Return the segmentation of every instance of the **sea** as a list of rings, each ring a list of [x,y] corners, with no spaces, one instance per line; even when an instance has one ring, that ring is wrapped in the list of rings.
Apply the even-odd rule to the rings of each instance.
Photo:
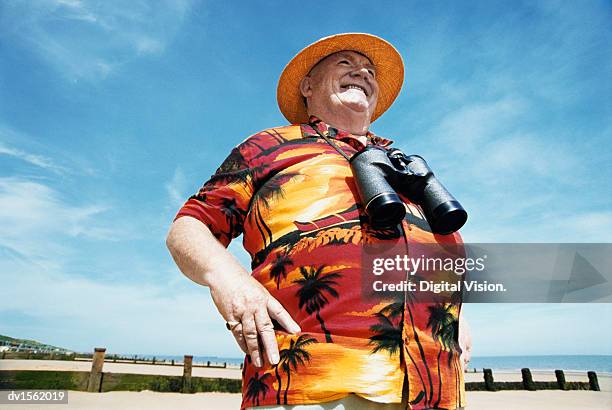
[[[509,370],[520,371],[521,368],[529,368],[532,370],[554,370],[558,369],[566,371],[595,371],[599,373],[612,375],[612,356],[604,355],[541,355],[537,356],[492,356],[472,357],[468,367],[470,369],[475,368],[479,370],[486,368],[497,370]]]
[[[503,370],[520,371],[521,368],[529,368],[532,370],[553,370],[560,369],[566,371],[595,371],[604,374],[612,375],[612,356],[606,355],[537,355],[532,356],[488,356],[472,357],[470,362],[467,368],[480,370],[484,368],[488,368],[496,370]],[[232,358],[212,356],[194,356],[193,361],[196,364],[205,364],[209,361],[211,365],[221,365],[226,362],[230,365],[238,366],[245,360],[242,358]],[[163,360],[181,362],[183,361],[183,356],[171,355],[156,355],[156,360]],[[152,359],[154,355],[136,355],[140,358]]]
[[[193,355],[193,364],[206,364],[210,361],[210,365],[217,366],[223,365],[225,362],[229,365],[238,366],[244,362],[244,358],[233,358],[213,356],[201,356]],[[168,362],[174,360],[178,363],[182,363],[185,357],[181,355],[169,355],[135,354],[124,354],[123,356],[127,358],[131,358],[135,356],[140,359],[150,360],[154,358],[158,361],[164,360]]]

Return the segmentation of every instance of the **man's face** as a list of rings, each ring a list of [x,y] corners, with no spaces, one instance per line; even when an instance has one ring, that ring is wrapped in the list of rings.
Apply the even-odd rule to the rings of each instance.
[[[353,111],[362,112],[371,118],[376,106],[379,91],[375,68],[368,58],[361,54],[351,51],[341,51],[328,56],[316,65],[302,82],[301,87],[302,94],[309,99],[309,108],[313,106],[317,107],[324,106],[335,111],[339,108],[347,108]]]

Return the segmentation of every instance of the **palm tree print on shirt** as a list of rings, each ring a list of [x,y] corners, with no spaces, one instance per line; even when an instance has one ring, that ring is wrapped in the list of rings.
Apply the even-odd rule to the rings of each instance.
[[[456,408],[465,405],[463,379],[458,358],[460,350],[455,350],[451,365],[447,367],[448,351],[440,348],[442,342],[432,336],[432,328],[427,326],[431,302],[422,304],[410,299],[404,300],[403,313],[400,305],[389,306],[398,300],[364,300],[349,277],[362,268],[361,249],[365,244],[382,242],[397,243],[402,237],[416,243],[462,243],[459,235],[435,237],[425,224],[411,223],[403,233],[401,229],[378,230],[371,227],[355,193],[354,183],[350,179],[350,166],[338,153],[307,126],[293,125],[260,132],[239,144],[217,171],[181,209],[177,217],[189,216],[198,219],[225,245],[242,233],[244,246],[251,256],[251,265],[255,278],[297,318],[305,331],[319,342],[300,348],[308,354],[296,353],[302,360],[286,358],[279,365],[256,369],[248,356],[244,363],[242,408],[268,406],[282,406],[283,402],[298,404],[306,398],[312,402],[323,402],[329,398],[329,389],[332,384],[340,390],[382,397],[400,397],[403,378],[408,377],[410,408],[421,408]],[[369,360],[369,356],[385,361],[394,372],[378,374],[365,366],[354,367],[350,364]],[[279,324],[273,321],[279,344],[279,350],[289,349],[291,340],[295,343],[299,335],[288,335]],[[340,133],[334,137],[347,153],[353,153],[353,136]],[[322,200],[310,201],[310,196],[321,187],[329,187]],[[453,301],[452,315],[458,316],[461,299]],[[438,386],[438,363],[443,392],[439,401]],[[321,123],[316,126],[325,134],[328,129]],[[347,367],[346,377],[338,377],[339,372]]]
[[[315,313],[317,319],[320,323],[322,329],[325,334],[327,343],[332,343],[331,333],[325,326],[324,321],[320,315],[320,310],[329,303],[326,293],[338,299],[339,295],[335,288],[339,284],[334,280],[342,276],[338,273],[322,273],[326,265],[322,265],[317,268],[312,266],[308,267],[300,267],[300,272],[303,277],[292,282],[301,286],[296,293],[299,299],[299,309],[305,307],[307,314]]]
[[[272,262],[270,273],[270,279],[275,280],[278,290],[280,287],[280,283],[281,279],[285,279],[288,273],[286,268],[294,264],[287,252],[283,251],[276,254],[276,258]]]
[[[254,221],[261,235],[264,249],[272,242],[272,232],[265,222],[262,213],[262,207],[267,213],[271,208],[273,203],[284,197],[284,193],[282,185],[300,174],[295,172],[288,172],[271,178],[260,187],[256,187],[252,202],[254,206],[252,210],[249,214],[249,218]]]
[[[429,316],[427,327],[431,329],[431,333],[434,340],[438,340],[440,344],[437,360],[438,374],[439,383],[438,390],[438,399],[434,406],[437,407],[441,400],[442,386],[442,382],[440,368],[440,357],[443,350],[448,351],[448,361],[447,366],[450,367],[453,356],[458,346],[457,339],[458,321],[451,311],[453,305],[449,303],[446,307],[442,304],[437,304],[433,306],[428,306]]]
[[[222,198],[220,209],[225,216],[229,227],[229,231],[228,235],[232,235],[235,228],[239,228],[238,231],[242,230],[240,224],[244,216],[244,212],[237,206],[237,201],[233,198]]]
[[[265,173],[269,165],[264,164],[250,168],[246,162],[239,167],[232,165],[232,167],[237,168],[226,172],[218,172],[214,174],[204,188],[204,192],[208,189],[215,190],[215,184],[223,185],[236,184],[247,185],[250,181],[254,181],[259,176]],[[249,191],[245,191],[245,194],[250,195]]]
[[[372,353],[385,350],[392,356],[398,353],[402,347],[404,343],[402,336],[403,329],[404,301],[398,301],[389,304],[384,307],[375,315],[380,322],[371,326],[370,330],[375,334],[369,338],[370,340],[369,344],[373,346]],[[412,357],[408,351],[407,353],[416,369],[423,387],[415,399],[410,402],[410,404],[417,404],[425,397],[426,386],[420,371],[416,365]]]
[[[412,311],[411,304],[414,306],[414,295],[409,292],[406,297],[410,303],[406,305],[406,310],[408,313],[412,329],[412,333],[414,338],[414,342],[417,346],[419,350],[420,356],[421,361],[425,368],[427,376],[430,392],[430,397],[429,399],[425,396],[426,403],[430,403],[432,399],[433,395],[433,383],[430,370],[422,343],[420,342],[418,334],[416,330],[415,323]],[[427,391],[426,385],[422,375],[416,363],[413,358],[409,355],[418,372],[418,374],[423,384],[424,390]],[[419,400],[423,398],[419,393]]]
[[[318,343],[316,339],[311,337],[307,334],[302,334],[295,339],[291,339],[289,347],[279,351],[279,360],[278,364],[274,366],[278,385],[277,392],[277,404],[281,404],[280,400],[280,396],[282,389],[282,380],[279,371],[279,366],[287,377],[287,381],[284,393],[283,403],[287,405],[287,398],[290,385],[291,375],[291,370],[296,371],[300,365],[304,366],[310,361],[311,357],[310,353],[306,349],[306,347],[311,344]]]
[[[258,372],[256,372],[255,375],[250,378],[247,385],[246,394],[246,399],[251,400],[253,405],[259,406],[260,400],[260,395],[263,395],[264,400],[270,388],[267,383],[268,379],[272,377],[271,374],[267,373],[263,374],[260,378]]]
[[[378,319],[379,323],[371,326],[370,330],[375,334],[369,338],[370,340],[369,344],[373,346],[372,353],[386,350],[391,357],[399,352],[403,344],[402,334],[403,311],[403,302],[395,302],[385,306],[375,315]],[[398,318],[402,319],[396,325],[393,321],[399,319]]]

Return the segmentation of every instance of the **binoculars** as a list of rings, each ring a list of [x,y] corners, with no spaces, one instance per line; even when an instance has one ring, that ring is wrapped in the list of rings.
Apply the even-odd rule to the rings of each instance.
[[[396,192],[403,195],[412,202],[420,206],[429,225],[434,233],[444,235],[453,233],[462,227],[467,219],[467,213],[461,205],[437,179],[424,159],[417,155],[405,155],[400,149],[392,149],[388,151],[376,146],[370,146],[350,157],[350,165],[362,203],[373,227],[378,228],[391,227],[396,225],[404,219],[406,212],[406,207]]]

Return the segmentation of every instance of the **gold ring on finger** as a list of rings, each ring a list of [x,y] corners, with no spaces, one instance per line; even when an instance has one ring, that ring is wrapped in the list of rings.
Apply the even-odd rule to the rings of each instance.
[[[241,325],[241,322],[237,321],[227,321],[226,324],[226,328],[231,331],[232,331],[239,325]]]

